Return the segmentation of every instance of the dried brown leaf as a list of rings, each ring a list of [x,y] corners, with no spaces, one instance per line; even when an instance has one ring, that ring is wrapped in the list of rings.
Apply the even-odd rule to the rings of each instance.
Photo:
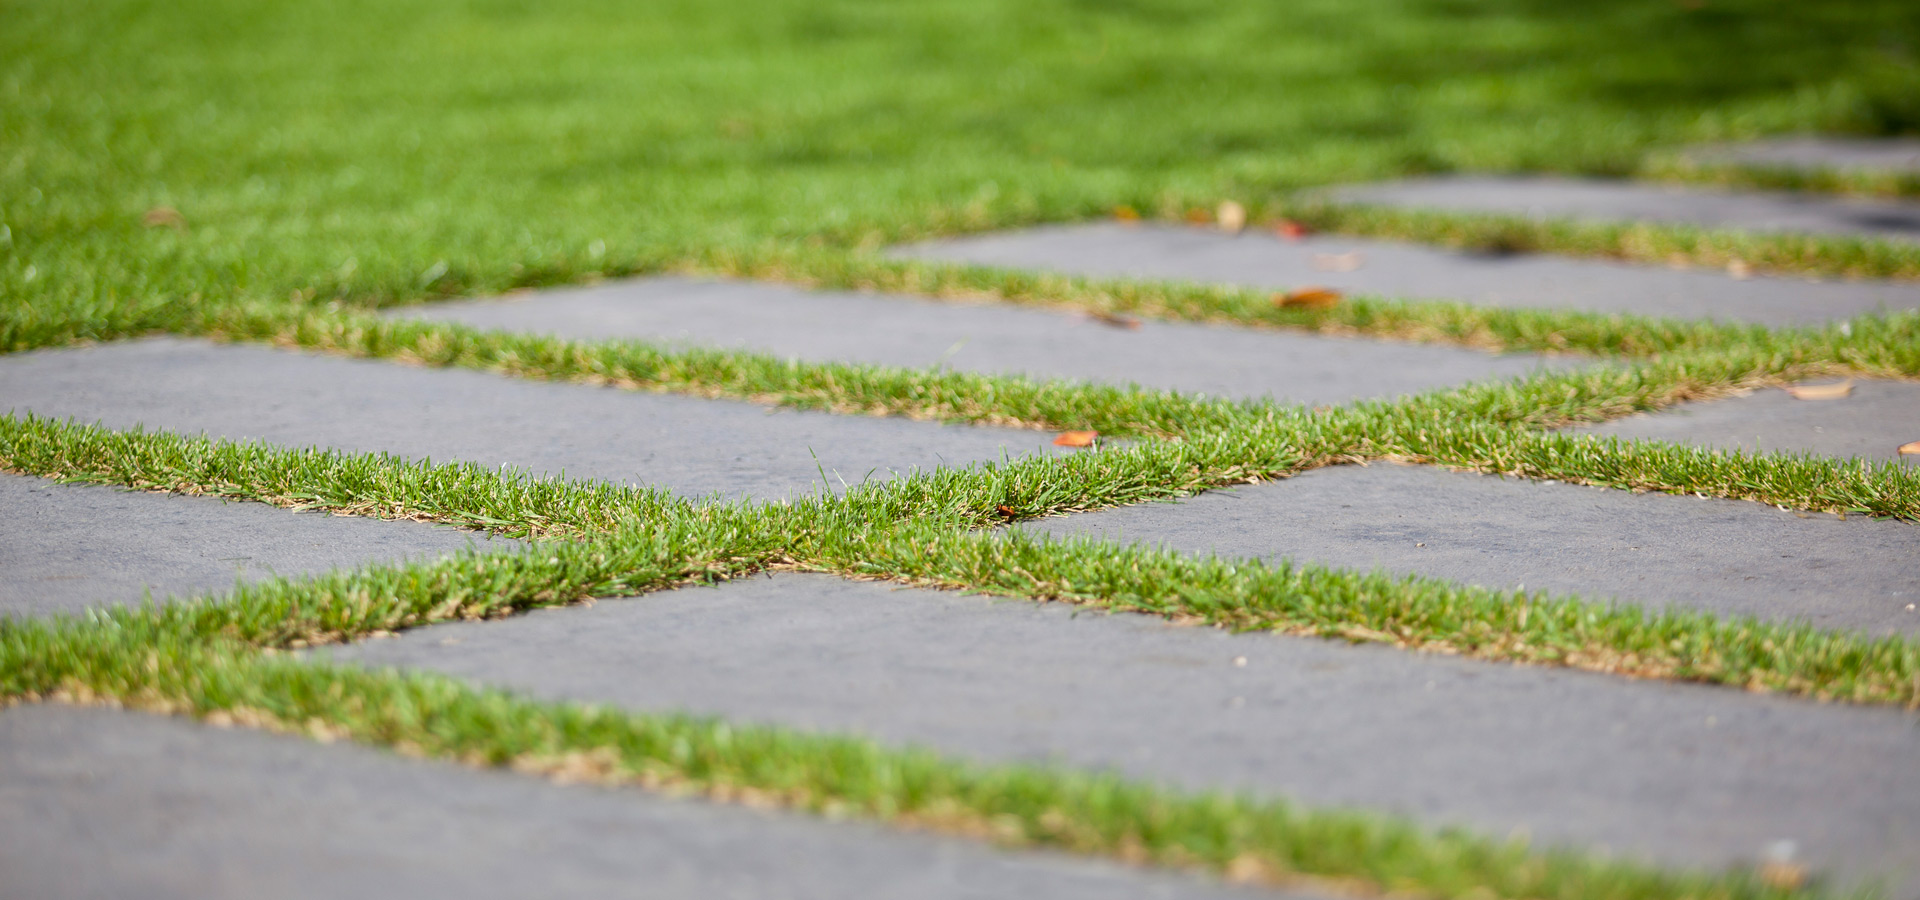
[[[1188,210],[1185,217],[1188,223],[1194,225],[1206,225],[1212,223],[1212,216],[1207,210],[1197,207],[1193,207]]]
[[[1055,446],[1072,447],[1088,447],[1093,445],[1098,437],[1098,432],[1091,430],[1061,432],[1052,442]]]
[[[1113,327],[1131,330],[1137,330],[1142,326],[1139,319],[1122,314],[1103,310],[1092,310],[1087,312],[1087,316],[1097,322]]]
[[[1139,222],[1141,218],[1140,212],[1128,205],[1115,206],[1112,212],[1113,218],[1123,223],[1131,224]]]
[[[1324,309],[1333,307],[1343,299],[1343,295],[1337,290],[1321,286],[1311,286],[1274,294],[1273,299],[1274,305],[1284,308]]]
[[[181,213],[171,207],[162,206],[148,210],[141,218],[142,224],[146,227],[169,227],[177,229],[185,229],[186,221]]]
[[[1804,886],[1808,878],[1808,871],[1805,866],[1790,861],[1770,860],[1760,866],[1757,873],[1762,881],[1773,887],[1785,890],[1794,890]]]
[[[1813,401],[1839,399],[1849,396],[1853,388],[1853,380],[1849,379],[1838,383],[1815,385],[1790,385],[1784,389],[1795,399]]]
[[[1920,455],[1920,441],[1913,441],[1902,445],[1898,449],[1899,455]]]

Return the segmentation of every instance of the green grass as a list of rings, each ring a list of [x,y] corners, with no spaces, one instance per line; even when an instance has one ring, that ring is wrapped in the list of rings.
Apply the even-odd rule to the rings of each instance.
[[[1227,199],[1336,230],[1473,246],[1838,274],[1920,278],[1920,249],[1885,242],[1732,234],[1675,227],[1573,225],[1305,205],[1297,192],[1324,184],[1453,171],[1531,171],[1672,178],[1909,195],[1909,183],[1678,167],[1664,161],[1685,144],[1804,130],[1881,134],[1920,129],[1920,17],[1907,2],[1632,1],[1591,8],[1529,0],[1318,0],[1285,4],[960,0],[907,4],[758,0],[737,4],[413,0],[312,4],[0,2],[0,351],[168,331],[415,363],[860,413],[1056,429],[1093,428],[1134,442],[1072,457],[934,473],[784,506],[696,505],[663,493],[393,460],[0,419],[0,468],[56,477],[442,522],[544,540],[537,550],[248,586],[223,599],[50,622],[0,622],[0,685],[6,698],[94,699],[332,735],[483,764],[702,792],[1146,861],[1447,896],[1760,897],[1773,892],[1747,875],[1681,876],[1256,799],[1196,796],[1066,771],[988,768],[843,739],[527,702],[440,679],[294,663],[280,651],[422,624],[792,567],[1068,601],[1279,631],[1879,704],[1915,704],[1917,645],[1787,625],[1631,609],[1297,565],[1196,558],[994,529],[1009,520],[1162,499],[1337,463],[1384,459],[1920,520],[1920,475],[1900,466],[1591,439],[1547,430],[1820,374],[1920,378],[1920,314],[1797,331],[1359,297],[1327,311],[1276,310],[1263,291],[1061,277],[886,260],[873,251],[895,240],[1106,215],[1119,205],[1173,218]],[[1116,311],[1176,319],[1584,356],[1608,366],[1318,411],[1141,390],[664,349],[639,342],[566,342],[375,318],[371,310],[440,298],[669,270]]]
[[[716,10],[708,3],[485,0],[264,6],[225,0],[68,4],[12,0],[0,44],[0,283],[6,320],[64,333],[170,327],[189,308],[234,299],[372,304],[556,282],[812,246],[850,259],[886,240],[1100,215],[1118,204],[1179,210],[1233,196],[1261,210],[1303,187],[1424,172],[1531,170],[1632,173],[1649,153],[1698,141],[1802,129],[1882,133],[1917,127],[1919,17],[1901,0],[1825,4],[1724,0],[1696,8],[1655,0],[1570,11],[1538,0],[1384,0],[1263,5],[1189,2],[937,2],[896,5],[761,0]],[[145,213],[163,205],[181,213],[183,227],[142,225]]]

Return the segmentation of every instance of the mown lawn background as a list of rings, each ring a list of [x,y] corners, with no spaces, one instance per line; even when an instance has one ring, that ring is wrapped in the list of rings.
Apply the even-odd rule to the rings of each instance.
[[[1529,0],[1308,0],[1284,3],[1058,0],[652,2],[461,0],[302,3],[225,0],[4,2],[0,23],[0,346],[18,347],[175,326],[189,310],[238,298],[373,304],[796,251],[848,255],[912,235],[1100,215],[1120,203],[1163,214],[1232,197],[1256,209],[1302,186],[1459,169],[1631,173],[1657,148],[1800,129],[1883,134],[1920,127],[1920,9],[1902,0],[1813,4],[1783,0],[1679,0],[1574,4]],[[178,211],[179,222],[142,223],[159,207]]]

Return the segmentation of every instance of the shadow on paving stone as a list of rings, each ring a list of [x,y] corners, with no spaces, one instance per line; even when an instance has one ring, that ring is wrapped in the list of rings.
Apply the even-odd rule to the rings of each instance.
[[[1743,231],[1828,234],[1898,241],[1920,241],[1920,203],[1775,191],[1743,191],[1697,186],[1681,186],[1608,180],[1535,177],[1454,176],[1349,186],[1327,190],[1322,196],[1339,202],[1372,206],[1515,215],[1542,220],[1563,219],[1620,222],[1656,222]]]
[[[71,485],[0,473],[0,616],[45,614],[140,603],[150,589],[155,600],[229,590],[239,581],[258,581],[277,575],[296,576],[367,564],[418,560],[476,547],[487,550],[510,549],[520,543],[452,527],[285,510],[258,503],[127,491],[112,487]]]
[[[1757,167],[1811,171],[1920,174],[1920,138],[1853,138],[1822,136],[1801,136],[1743,143],[1698,147],[1683,152],[1682,157],[1695,162],[1737,164]]]
[[[1897,521],[1790,512],[1754,502],[1628,491],[1383,463],[1318,469],[1282,481],[1213,492],[1175,503],[1154,503],[1036,521],[1026,527],[1057,535],[1082,534],[1235,558],[1290,559],[1346,568],[1426,575],[1468,584],[1558,592],[1655,608],[1668,606],[1777,620],[1804,620],[1824,629],[1920,635],[1920,527]]]
[[[413,759],[346,744],[324,745],[282,735],[213,729],[181,719],[98,709],[30,705],[0,712],[0,891],[10,897],[275,898],[596,898],[802,900],[869,897],[989,900],[1004,898],[1191,898],[1272,896],[1184,876],[1044,853],[999,851],[975,842],[669,798],[633,790],[611,790]]]
[[[1012,306],[950,303],[900,296],[814,291],[779,285],[664,277],[480,301],[401,309],[395,315],[579,339],[637,338],[685,345],[749,350],[802,360],[872,363],[917,368],[946,365],[959,370],[1125,384],[1234,397],[1267,397],[1307,405],[1336,404],[1362,398],[1391,397],[1481,379],[1526,375],[1551,362],[1565,368],[1585,360],[1520,355],[1498,356],[1464,349],[1173,322],[1139,321],[1136,328],[1117,327],[1082,314]]]
[[[1168,625],[1158,619],[808,575],[788,574],[531,613],[504,620],[435,626],[315,654],[315,658],[433,670],[537,696],[853,733],[991,761],[1057,761],[1201,789],[1220,788],[1408,815],[1430,825],[1462,824],[1497,837],[1521,830],[1539,841],[1687,865],[1719,866],[1756,859],[1777,842],[1794,841],[1805,861],[1852,878],[1887,875],[1910,884],[1920,871],[1920,768],[1905,764],[1920,754],[1920,731],[1902,710],[1822,704],[1729,689],[1498,664],[1339,642]]]
[[[1920,461],[1897,453],[1900,446],[1920,439],[1920,383],[1872,380],[1856,381],[1850,396],[1828,400],[1797,400],[1781,389],[1767,389],[1734,398],[1688,403],[1660,411],[1569,430],[1632,439],[1653,439],[1750,452],[1809,453],[1838,458]]]
[[[1257,230],[1235,236],[1204,228],[1098,223],[1049,227],[937,241],[895,248],[889,254],[901,258],[967,263],[1112,278],[1144,278],[1282,289],[1317,283],[1353,294],[1417,300],[1450,300],[1502,308],[1568,310],[1757,323],[1775,326],[1807,325],[1888,310],[1920,309],[1920,284],[1879,281],[1822,282],[1792,277],[1734,278],[1716,271],[1689,271],[1529,254],[1497,255],[1335,235],[1318,235],[1291,242]]]
[[[663,488],[691,498],[713,494],[774,500],[822,490],[822,468],[833,490],[900,472],[1052,452],[1047,434],[1013,429],[957,426],[918,421],[772,409],[745,403],[514,378],[471,370],[417,368],[390,362],[316,355],[261,347],[158,338],[75,349],[36,351],[0,357],[0,408],[124,429],[137,425],[232,439],[261,439],[290,448],[313,445],[355,452],[385,452],[412,458],[512,466],[539,473]]]

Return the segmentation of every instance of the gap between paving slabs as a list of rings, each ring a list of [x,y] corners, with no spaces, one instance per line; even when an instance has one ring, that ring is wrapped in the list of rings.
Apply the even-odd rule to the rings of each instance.
[[[1713,352],[1674,355],[1636,364],[1539,375],[1518,384],[1482,384],[1367,408],[1341,426],[1369,434],[1378,453],[1489,471],[1616,486],[1706,493],[1816,510],[1855,510],[1912,518],[1920,494],[1889,505],[1874,471],[1773,459],[1715,458],[1629,444],[1559,445],[1517,432],[1497,436],[1472,422],[1550,427],[1608,419],[1755,386],[1829,374],[1911,378],[1920,376],[1920,313],[1858,319],[1821,332],[1749,333],[1749,342]],[[1203,401],[1168,393],[947,372],[781,361],[753,354],[698,350],[671,352],[632,341],[586,343],[470,329],[442,323],[393,322],[365,316],[287,316],[258,310],[238,314],[221,333],[349,354],[491,370],[538,379],[584,381],[709,396],[728,396],[800,407],[1068,430],[1090,428],[1112,436],[1174,436],[1204,431],[1283,427],[1294,434],[1325,433],[1321,418],[1303,418],[1278,407]],[[1332,462],[1353,451],[1350,438],[1322,450]],[[1434,439],[1460,430],[1475,432],[1450,443]],[[1398,448],[1380,434],[1420,443]],[[1676,485],[1681,474],[1701,480]]]
[[[474,565],[472,560],[334,576],[292,585],[278,583],[243,589],[232,602],[113,614],[119,636],[143,632],[168,645],[183,635],[222,634],[246,640],[249,634],[288,646],[315,640],[331,640],[442,618],[493,614],[526,603],[546,603],[709,577],[745,563],[738,556],[729,564],[710,551],[687,563],[685,545],[669,546],[677,536],[659,527],[590,545],[566,543],[516,558],[513,564]],[[1092,594],[1105,599],[1141,597],[1139,605],[1163,613],[1184,613],[1242,625],[1261,625],[1262,615],[1245,607],[1248,597],[1289,598],[1320,589],[1337,628],[1352,628],[1353,636],[1393,640],[1391,633],[1352,626],[1346,613],[1356,596],[1376,595],[1390,619],[1405,603],[1442,612],[1462,613],[1461,592],[1444,586],[1327,572],[1308,567],[1282,572],[1162,555],[1144,572],[1140,553],[1088,544],[1075,558],[1063,560],[1055,547],[1006,539],[1004,535],[959,533],[949,523],[919,520],[888,533],[887,546],[876,546],[876,535],[844,534],[841,565],[868,576],[879,574],[995,589],[995,579],[1034,579],[1037,572],[1052,575],[1052,587],[1035,579],[1006,592],[1030,595],[1074,596],[1070,591],[1105,580],[1118,582],[1122,590],[1102,588]],[[1816,675],[1863,698],[1876,690],[1911,690],[1907,677],[1892,685],[1854,671],[1864,657],[1912,670],[1912,647],[1886,641],[1868,647],[1856,639],[1819,633],[1696,620],[1690,630],[1674,616],[1646,618],[1637,613],[1602,615],[1576,604],[1532,605],[1534,628],[1549,627],[1504,649],[1542,653],[1554,632],[1587,628],[1642,635],[1644,661],[1684,656],[1687,639],[1702,640],[1715,652],[1695,657],[1715,667],[1746,652],[1746,659],[1819,656]],[[1498,633],[1499,613],[1520,610],[1519,632],[1526,632],[1529,606],[1543,597],[1516,604],[1515,598],[1468,591],[1466,597],[1479,596],[1460,619],[1484,636]],[[569,491],[601,492],[600,497],[633,495],[601,486],[565,485],[549,480],[526,485],[494,485],[496,494],[538,493],[575,509],[593,506],[562,496]],[[73,660],[69,650],[47,655],[49,634],[32,624],[10,629],[14,651],[23,652],[22,644],[42,646],[23,650],[43,666],[56,659]],[[862,517],[854,508],[860,500],[885,498],[889,490],[868,489],[837,500],[821,499],[817,514]],[[743,533],[736,523],[717,521],[727,507],[701,507],[692,523],[705,535]],[[303,468],[291,460],[263,458],[264,449],[255,447],[249,461],[283,481]],[[777,527],[744,529],[745,533],[766,535],[771,547],[804,532],[791,517]],[[138,680],[147,665],[135,659],[110,672],[67,672],[110,682],[129,675]],[[486,479],[500,476],[467,467],[456,480],[484,494]],[[733,507],[739,514],[796,516],[806,512],[803,505],[757,509]],[[303,458],[322,461],[321,471],[340,471],[337,456],[308,451]],[[65,433],[97,441],[113,437],[97,430],[66,427]],[[929,571],[925,567],[936,561],[967,566],[965,570]],[[137,695],[146,688],[122,682],[106,690]],[[123,452],[111,455],[112,464],[126,467],[137,455]],[[905,564],[889,574],[877,561],[889,558]],[[378,589],[355,587],[354,578],[372,578]],[[1686,677],[1704,675],[1681,666],[1668,670]],[[1170,583],[1184,586],[1179,597],[1164,596]],[[134,436],[134,441],[151,444],[164,436]],[[902,482],[898,487],[936,478],[936,473]],[[660,498],[666,509],[695,510]],[[1101,462],[1096,455],[1058,462]],[[63,429],[41,423],[43,437]],[[7,666],[17,677],[34,667]],[[1279,584],[1260,585],[1261,577],[1280,577]],[[417,464],[407,471],[422,475],[430,470]],[[186,441],[204,452],[212,444]],[[304,603],[298,598],[310,592],[320,595]],[[543,516],[545,527],[554,528],[555,520]],[[253,683],[251,678],[239,678],[238,687]],[[1721,637],[1730,638],[1723,646],[1712,646]],[[1026,554],[1008,558],[1009,548]],[[249,602],[248,597],[270,598],[263,602]],[[327,598],[360,598],[330,603]],[[67,634],[86,643],[82,633]]]

